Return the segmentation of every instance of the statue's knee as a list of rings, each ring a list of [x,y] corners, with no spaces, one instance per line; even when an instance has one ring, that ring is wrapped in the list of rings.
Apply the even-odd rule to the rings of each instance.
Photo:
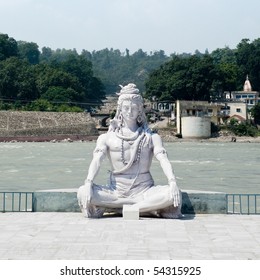
[[[83,193],[84,185],[82,186],[80,186],[77,192],[77,198],[78,200],[82,197]]]

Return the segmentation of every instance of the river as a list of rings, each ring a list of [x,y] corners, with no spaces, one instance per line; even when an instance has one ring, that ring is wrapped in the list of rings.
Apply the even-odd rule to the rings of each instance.
[[[175,142],[173,143],[165,143],[169,159],[173,166],[179,187],[183,190],[193,190],[216,191],[231,193],[260,193],[260,143],[229,143],[209,142]],[[40,143],[0,143],[0,191],[30,191],[67,188],[77,188],[84,182],[95,145],[95,142],[52,143],[48,142],[42,142]],[[151,170],[153,176],[156,184],[163,184],[167,182],[160,168],[158,160],[154,159]],[[95,182],[102,184],[106,183],[108,178],[109,162],[105,160]]]

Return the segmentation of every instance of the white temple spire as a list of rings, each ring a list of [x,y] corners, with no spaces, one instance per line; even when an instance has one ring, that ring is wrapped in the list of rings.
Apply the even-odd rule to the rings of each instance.
[[[252,91],[251,83],[250,83],[248,75],[246,76],[246,80],[244,84],[243,91],[248,91],[246,92],[250,91],[248,92]]]

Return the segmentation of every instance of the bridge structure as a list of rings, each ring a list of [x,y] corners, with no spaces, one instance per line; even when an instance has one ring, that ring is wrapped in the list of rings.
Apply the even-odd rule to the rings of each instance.
[[[100,131],[105,131],[107,130],[109,125],[108,121],[110,117],[110,114],[108,113],[93,113],[92,112],[91,117],[95,123],[96,124],[96,128]]]

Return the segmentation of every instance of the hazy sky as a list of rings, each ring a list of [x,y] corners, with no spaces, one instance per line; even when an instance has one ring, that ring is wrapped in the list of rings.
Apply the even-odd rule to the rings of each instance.
[[[123,51],[128,48],[131,54],[141,48],[149,54],[150,51],[164,50],[166,54],[187,52],[192,53],[196,50],[203,52],[207,49],[210,51],[227,46],[234,49],[242,38],[253,40],[260,37],[260,23],[259,18],[260,0],[0,0],[0,33],[4,33],[17,40],[37,43],[40,48],[46,46],[54,49],[60,48],[71,49],[76,48],[79,54],[83,48],[89,51],[111,48]]]

